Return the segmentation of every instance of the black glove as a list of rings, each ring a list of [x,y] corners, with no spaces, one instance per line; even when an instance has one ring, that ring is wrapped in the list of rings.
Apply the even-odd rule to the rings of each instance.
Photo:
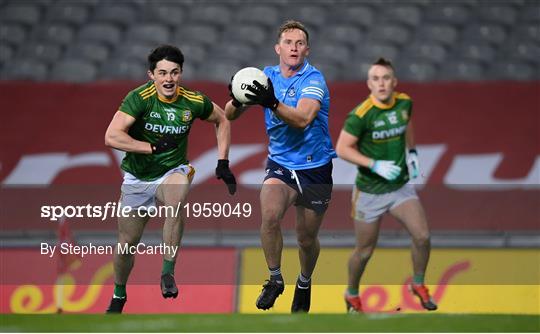
[[[226,184],[228,188],[229,193],[232,195],[236,192],[236,185],[237,185],[235,177],[231,171],[229,167],[229,160],[223,159],[219,159],[218,162],[215,172],[216,176],[218,179],[222,179]]]
[[[246,88],[248,90],[255,95],[247,94],[244,95],[254,104],[257,104],[275,111],[280,101],[275,97],[273,85],[270,79],[268,77],[268,85],[266,89],[262,84],[255,80],[253,81],[253,85]]]
[[[235,76],[233,76],[230,81],[228,85],[229,93],[229,95],[232,99],[232,104],[235,108],[239,108],[240,107],[243,105],[242,103],[238,101],[232,92],[232,81],[234,77]]]
[[[158,154],[164,152],[169,151],[178,147],[178,144],[174,136],[169,134],[165,134],[155,143],[151,145],[152,150],[152,154]]]

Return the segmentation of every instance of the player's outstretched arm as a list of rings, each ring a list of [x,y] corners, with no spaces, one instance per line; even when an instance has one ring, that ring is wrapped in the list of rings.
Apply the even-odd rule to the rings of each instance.
[[[223,180],[227,186],[228,190],[231,195],[236,192],[236,180],[234,175],[229,168],[229,162],[228,158],[230,145],[230,130],[231,128],[230,123],[225,114],[224,110],[214,103],[213,104],[213,110],[210,116],[206,120],[215,124],[216,126],[216,134],[218,150],[218,163],[216,169],[216,177]]]
[[[227,119],[233,121],[231,120],[235,120],[240,117],[243,113],[245,111],[249,108],[249,105],[245,105],[240,103],[241,102],[236,102],[239,104],[235,104],[234,100],[232,99],[226,103],[224,111]]]
[[[226,103],[225,108],[225,114],[227,119],[230,120],[234,120],[240,117],[244,111],[248,109],[249,105],[242,104],[241,102],[237,100],[232,92],[232,83],[233,77],[231,77],[231,81],[228,85],[229,95],[232,99]]]
[[[151,144],[147,142],[135,140],[128,133],[129,129],[135,121],[134,117],[118,110],[115,114],[108,127],[105,134],[105,145],[111,147],[124,151],[147,154],[152,154],[153,152]]]

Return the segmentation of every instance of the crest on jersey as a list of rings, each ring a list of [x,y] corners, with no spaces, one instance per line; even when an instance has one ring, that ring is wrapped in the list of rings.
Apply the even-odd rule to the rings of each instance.
[[[296,94],[296,92],[293,86],[290,90],[289,88],[288,95],[290,97],[294,97]]]
[[[407,121],[409,117],[407,111],[408,110],[401,110],[401,112],[403,120]]]
[[[182,113],[182,119],[184,122],[188,122],[192,120],[192,112],[189,110],[184,110]]]

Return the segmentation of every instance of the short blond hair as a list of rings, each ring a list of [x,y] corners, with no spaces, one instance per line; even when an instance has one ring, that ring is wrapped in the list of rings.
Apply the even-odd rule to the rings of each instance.
[[[277,38],[278,44],[280,40],[283,32],[294,29],[298,29],[304,32],[306,36],[306,41],[309,46],[309,34],[306,28],[301,22],[294,20],[287,20],[279,27],[278,32]]]

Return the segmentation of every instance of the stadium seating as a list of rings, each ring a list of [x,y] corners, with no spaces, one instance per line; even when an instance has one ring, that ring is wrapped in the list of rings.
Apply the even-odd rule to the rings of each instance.
[[[115,24],[121,26],[125,28],[131,25],[137,25],[140,23],[139,20],[138,13],[143,13],[137,11],[135,7],[128,5],[129,2],[125,1],[118,3],[114,3],[114,4],[103,1],[95,10],[92,19],[95,22],[105,22]]]
[[[449,80],[464,81],[476,81],[480,78],[487,79],[484,74],[485,74],[485,70],[483,65],[477,62],[468,59],[466,60],[453,60],[448,62],[443,68],[441,72],[441,76]]]
[[[3,66],[2,71],[2,78],[9,80],[22,80],[43,81],[50,78],[47,77],[49,71],[48,67],[45,63],[41,62],[34,58],[16,58],[9,61],[9,66]]]
[[[286,19],[290,18],[294,18],[313,28],[318,29],[322,25],[326,23],[326,19],[328,15],[328,9],[319,5],[311,4],[307,4],[307,3],[302,6],[297,6],[293,7],[287,11],[286,15]]]
[[[458,38],[458,29],[454,26],[450,24],[440,23],[427,23],[419,26],[416,35],[415,40],[420,41],[429,41],[441,43],[449,46],[456,42]]]
[[[368,29],[374,25],[377,16],[375,12],[371,7],[362,5],[362,6],[357,5],[347,6],[332,6],[332,10],[327,19],[335,22],[339,22],[352,24],[361,27]],[[322,26],[321,29],[325,29]]]
[[[96,79],[97,75],[97,67],[90,62],[84,60],[76,59],[62,59],[57,62],[51,70],[50,76],[52,80],[58,81],[77,82],[83,82],[92,81]]]
[[[14,49],[13,51],[14,48],[7,44],[0,44],[0,66],[1,66],[6,62],[13,57]]]
[[[232,9],[225,5],[203,4],[194,4],[189,10],[189,18],[191,24],[198,23],[198,24],[202,23],[222,27],[234,23]]]
[[[110,50],[107,46],[101,43],[95,42],[78,42],[80,43],[71,44],[65,52],[65,56],[71,58],[76,59],[80,59],[90,61],[95,63],[100,64],[104,62],[109,59]]]
[[[250,24],[231,24],[225,29],[224,35],[227,36],[227,43],[234,42],[232,43],[241,42],[249,43],[253,46],[259,46],[266,41],[267,35],[266,29],[260,25]],[[275,36],[270,36],[271,38]]]
[[[84,6],[77,5],[75,1],[73,4],[66,3],[63,5],[58,5],[50,6],[50,9],[48,11],[46,20],[51,21],[49,22],[63,23],[75,25],[81,25],[87,22],[89,14],[89,10]]]
[[[205,61],[207,56],[208,52],[207,48],[203,45],[192,41],[183,41],[181,40],[174,44],[178,46],[186,56],[185,64],[191,64],[195,65]]]
[[[18,23],[23,24],[29,26],[33,26],[39,23],[40,18],[41,14],[39,7],[30,3],[24,3],[18,4],[15,2],[6,5],[2,10],[0,16],[0,21],[2,24],[9,23]]]
[[[0,38],[1,44],[6,44],[10,43],[16,46],[20,44],[25,40],[27,35],[27,31],[21,24],[13,23],[7,23],[3,22],[0,26]]]
[[[329,24],[317,35],[317,39],[312,42],[317,44],[336,43],[343,44],[347,46],[354,47],[357,43],[363,39],[363,35],[361,29],[351,24]]]
[[[34,59],[50,64],[58,60],[62,53],[62,48],[56,44],[44,42],[38,42],[34,43],[26,43],[18,49],[18,56],[24,57],[27,55],[32,55]]]
[[[383,10],[382,15],[385,21],[400,23],[407,25],[411,27],[417,27],[421,22],[421,10],[419,7],[412,5],[408,5],[406,1],[404,5],[397,4],[392,6],[388,6]]]
[[[540,4],[534,0],[483,1],[475,0],[460,0],[442,3],[435,0],[411,0],[406,2],[383,0],[356,2],[336,0],[322,0],[311,3],[276,0],[249,3],[242,0],[224,0],[219,2],[126,0],[119,2],[104,0],[1,0],[0,5],[0,79],[53,80],[51,69],[66,67],[60,63],[67,60],[88,63],[84,70],[60,79],[77,81],[139,78],[131,71],[141,67],[149,51],[160,43],[171,43],[181,47],[186,57],[186,79],[227,81],[236,68],[248,65],[262,67],[276,64],[278,60],[273,50],[277,28],[285,19],[297,19],[305,23],[311,34],[311,62],[323,69],[329,80],[358,80],[365,76],[359,72],[378,57],[385,57],[404,67],[398,71],[404,80],[538,80],[540,61]],[[16,71],[5,65],[17,61],[25,67]],[[110,63],[123,64],[119,70],[112,70]],[[208,63],[223,60],[223,65]],[[37,69],[35,75],[29,73],[31,68]],[[216,69],[219,73],[211,74],[209,69]]]
[[[116,26],[112,24],[106,23],[96,23],[98,22],[86,25],[79,30],[78,40],[82,41],[99,42],[103,42],[107,44],[112,47],[118,45],[121,39],[122,34],[121,29]]]
[[[44,42],[50,42],[65,45],[72,42],[75,36],[75,30],[70,25],[63,23],[49,23],[38,27],[36,27],[32,33],[32,39],[37,41]]]
[[[176,29],[172,39],[178,43],[185,41],[191,41],[203,44],[209,47],[217,43],[220,38],[220,34],[219,30],[215,27],[207,25],[197,24],[191,25],[182,25]]]
[[[146,72],[147,70],[146,64],[144,62],[135,60],[128,60],[119,58],[114,60],[110,61],[104,63],[100,70],[99,74],[101,78],[106,78],[112,80],[132,80],[143,81],[148,79]]]
[[[164,24],[168,26],[169,28],[173,28],[184,22],[187,18],[187,14],[185,9],[180,6],[176,6],[174,2],[170,2],[159,6],[156,6],[149,4],[142,14],[144,21],[148,23],[155,23]]]

